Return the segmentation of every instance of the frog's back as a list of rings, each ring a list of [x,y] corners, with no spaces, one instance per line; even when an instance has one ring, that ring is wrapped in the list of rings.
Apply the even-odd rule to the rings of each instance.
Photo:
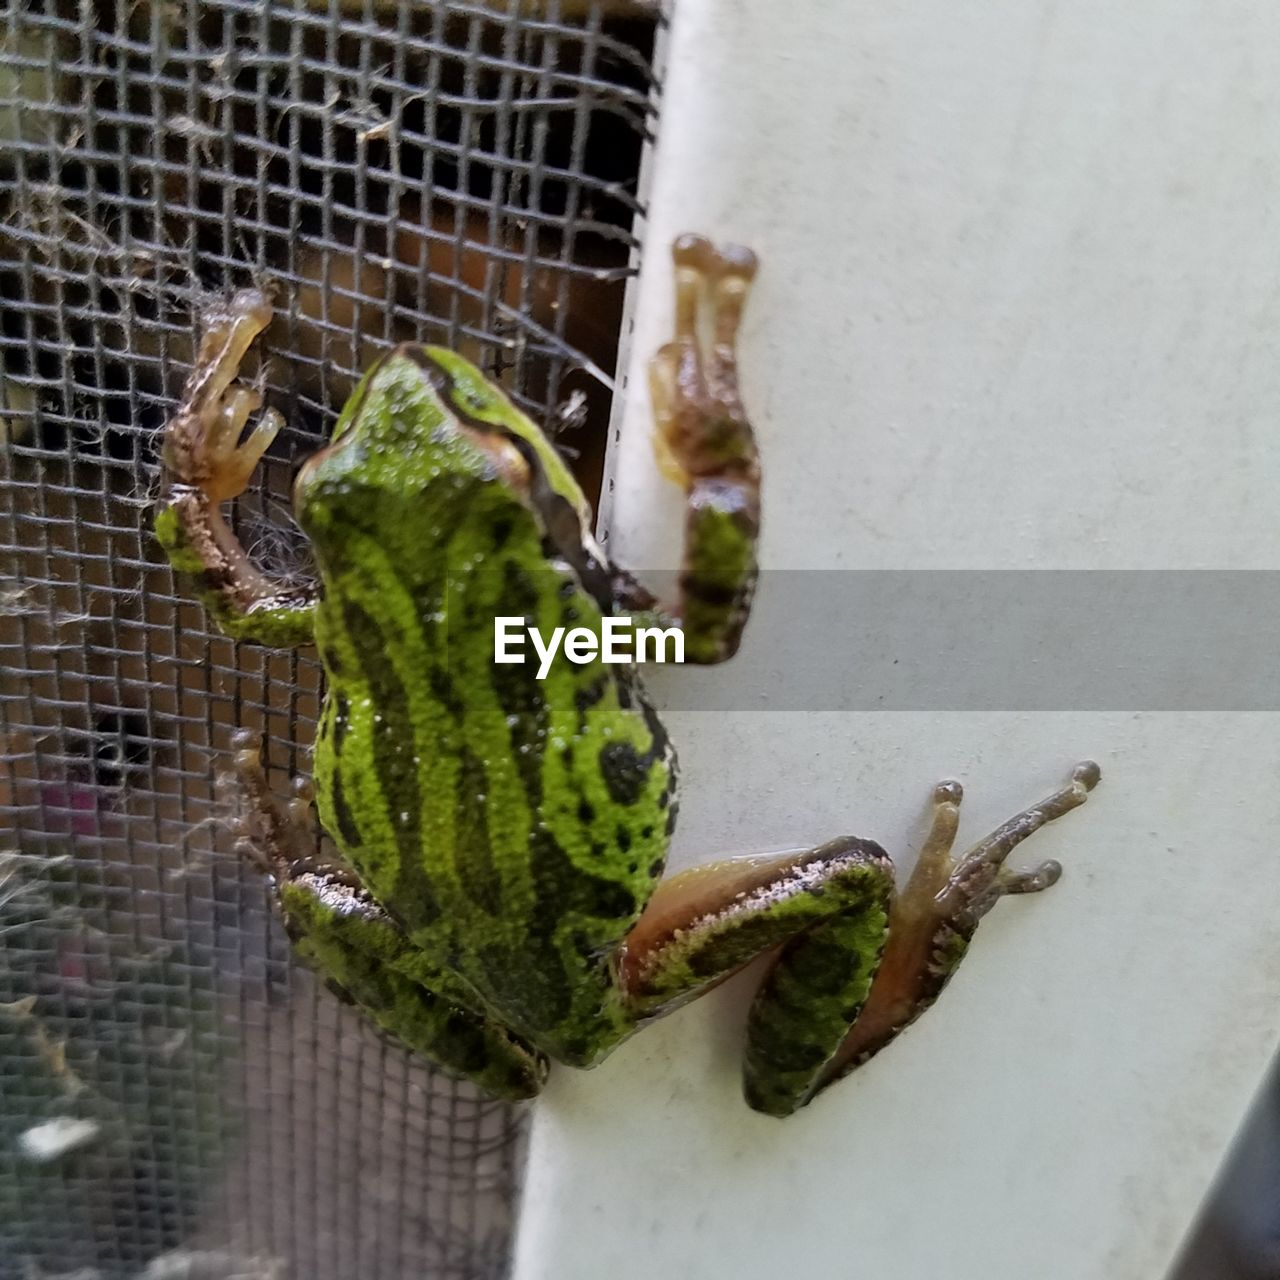
[[[494,663],[494,618],[520,616],[548,637],[558,627],[601,630],[602,611],[571,564],[556,552],[526,494],[495,478],[493,461],[466,436],[439,424],[404,439],[396,467],[381,442],[365,461],[350,447],[310,474],[300,515],[314,545],[324,588],[315,633],[329,681],[316,750],[317,796],[323,823],[366,884],[438,967],[459,974],[507,1024],[568,1057],[591,1056],[578,1028],[596,1025],[608,991],[610,953],[639,914],[662,867],[674,813],[674,760],[663,732],[630,667],[557,660],[543,681],[537,678],[538,662]]]

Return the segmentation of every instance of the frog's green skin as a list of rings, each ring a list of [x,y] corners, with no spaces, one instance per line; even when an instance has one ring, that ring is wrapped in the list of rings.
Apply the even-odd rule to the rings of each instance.
[[[166,434],[168,493],[156,529],[175,566],[196,574],[214,613],[230,633],[274,644],[315,642],[328,677],[313,776],[319,816],[346,866],[317,862],[298,810],[285,814],[270,797],[252,748],[238,755],[250,802],[246,838],[270,865],[295,945],[341,991],[412,1048],[504,1097],[529,1097],[542,1085],[548,1060],[592,1066],[644,1021],[681,1003],[764,951],[782,947],[751,1012],[746,1059],[747,1098],[759,1110],[785,1115],[874,1052],[932,1002],[965,951],[978,919],[1000,894],[1041,888],[1057,879],[1056,863],[1022,875],[1000,869],[1008,850],[1039,826],[1082,802],[1098,771],[1081,765],[1068,787],[1016,818],[958,862],[950,856],[960,789],[944,783],[935,796],[935,828],[911,882],[895,902],[892,863],[876,844],[847,836],[801,854],[740,859],[661,880],[676,809],[674,752],[631,667],[559,660],[540,682],[536,664],[493,663],[494,616],[518,614],[548,635],[558,626],[599,629],[604,615],[637,608],[684,627],[689,660],[720,661],[736,649],[755,583],[759,469],[753,436],[737,397],[734,337],[755,259],[686,236],[676,243],[676,339],[654,361],[654,394],[667,465],[688,493],[685,567],[673,616],[606,561],[589,533],[590,510],[572,477],[541,431],[467,361],[439,347],[401,346],[372,368],[341,413],[331,444],[302,467],[295,485],[295,512],[313,547],[322,589],[316,597],[281,588],[253,567],[218,513],[219,502],[239,492],[279,424],[269,413],[243,444],[238,435],[259,398],[233,383],[238,363],[271,312],[261,294],[243,293],[211,318],[186,395]],[[711,309],[713,342],[705,355],[696,336],[699,307]]]

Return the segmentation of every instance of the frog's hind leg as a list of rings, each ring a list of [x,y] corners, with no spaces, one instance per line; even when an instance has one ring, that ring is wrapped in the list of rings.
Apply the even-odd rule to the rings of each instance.
[[[737,858],[688,871],[660,884],[644,913],[623,942],[618,974],[624,997],[638,1021],[664,1013],[726,977],[758,955],[786,944],[787,968],[804,990],[798,997],[795,1024],[781,1030],[786,1042],[774,1047],[772,1070],[811,1081],[842,1041],[867,997],[885,941],[894,890],[893,863],[881,847],[870,841],[845,836],[813,849],[773,856]]]
[[[825,1058],[815,1074],[793,1059],[815,1043],[807,1016],[816,972],[821,986],[822,963],[815,967],[811,950],[822,943],[817,934],[796,939],[783,949],[758,994],[749,1019],[746,1076],[747,1097],[754,1107],[775,1114],[787,1114],[874,1055],[932,1005],[966,954],[980,919],[1005,895],[1036,892],[1054,885],[1062,872],[1059,863],[1050,860],[1029,871],[1012,871],[1003,865],[1013,849],[1041,827],[1082,804],[1101,777],[1098,765],[1088,761],[1075,767],[1070,782],[1043,801],[1014,816],[958,858],[952,855],[962,791],[957,782],[943,782],[935,789],[932,827],[912,874],[890,912],[887,940],[868,993],[834,1052],[824,1043]]]
[[[457,992],[445,975],[430,969],[404,933],[346,868],[317,859],[308,821],[309,799],[300,788],[286,813],[270,793],[253,735],[238,734],[235,768],[247,803],[240,825],[239,847],[272,876],[284,920],[295,949],[341,997],[364,1009],[381,1029],[452,1076],[466,1078],[496,1096],[518,1101],[536,1095],[545,1081],[549,1064],[544,1056],[489,1017],[459,1001]]]
[[[952,856],[961,792],[958,783],[942,783],[935,791],[934,823],[914,873],[895,901],[893,868],[887,853],[870,841],[845,836],[812,850],[770,857],[739,858],[696,869],[663,882],[624,941],[618,959],[619,986],[630,1014],[639,1022],[678,1006],[764,952],[777,952],[749,1015],[744,1085],[749,1105],[768,1114],[789,1115],[834,1081],[870,1057],[932,1004],[965,953],[980,919],[1004,894],[1034,892],[1055,883],[1061,869],[1051,861],[1030,872],[1012,872],[1002,866],[1010,851],[1040,827],[1082,804],[1100,776],[1096,764],[1081,764],[1067,786],[1002,825],[958,860]]]
[[[755,437],[739,396],[736,342],[741,314],[756,268],[756,257],[746,248],[731,245],[719,250],[704,238],[683,234],[673,244],[676,290],[674,340],[659,350],[650,366],[650,386],[656,424],[655,449],[662,473],[686,490],[685,553],[675,611],[685,634],[686,661],[712,664],[732,656],[738,646],[755,588],[760,511],[760,469]],[[710,342],[704,344],[699,322],[707,320]]]

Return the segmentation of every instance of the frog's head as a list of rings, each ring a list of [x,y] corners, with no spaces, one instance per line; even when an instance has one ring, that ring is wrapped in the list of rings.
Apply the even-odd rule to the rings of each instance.
[[[602,558],[591,534],[591,509],[568,467],[541,430],[469,361],[441,347],[403,344],[373,366],[345,406],[335,426],[331,444],[308,460],[299,472],[294,487],[295,511],[310,534],[318,516],[339,511],[345,520],[371,517],[370,506],[377,507],[388,521],[398,519],[399,498],[415,496],[445,473],[500,485],[531,511],[549,545],[577,569],[585,584],[601,572]],[[370,504],[370,493],[387,499]]]

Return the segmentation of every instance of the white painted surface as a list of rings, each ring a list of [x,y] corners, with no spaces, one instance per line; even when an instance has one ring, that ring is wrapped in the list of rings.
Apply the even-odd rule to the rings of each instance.
[[[665,243],[685,228],[751,243],[764,263],[744,333],[745,397],[758,426],[767,471],[765,561],[771,567],[1278,567],[1280,505],[1280,10],[1219,0],[995,1],[979,7],[893,0],[678,0],[651,213],[610,524],[612,554],[632,566],[670,565],[678,555],[679,505],[650,465],[643,360],[664,339],[671,308]],[[1022,862],[1056,855],[1068,870],[1051,894],[1000,905],[941,1004],[880,1058],[785,1123],[751,1114],[737,1092],[745,977],[638,1036],[595,1073],[558,1072],[536,1108],[516,1278],[787,1275],[1152,1280],[1168,1266],[1280,1035],[1280,856],[1280,716],[1260,713],[757,713],[668,715],[685,766],[675,864],[857,831],[903,855],[918,841],[931,783],[952,774],[968,784],[964,835],[980,833],[1057,782],[1081,755],[1101,760],[1105,780],[1086,807],[1035,838]]]

